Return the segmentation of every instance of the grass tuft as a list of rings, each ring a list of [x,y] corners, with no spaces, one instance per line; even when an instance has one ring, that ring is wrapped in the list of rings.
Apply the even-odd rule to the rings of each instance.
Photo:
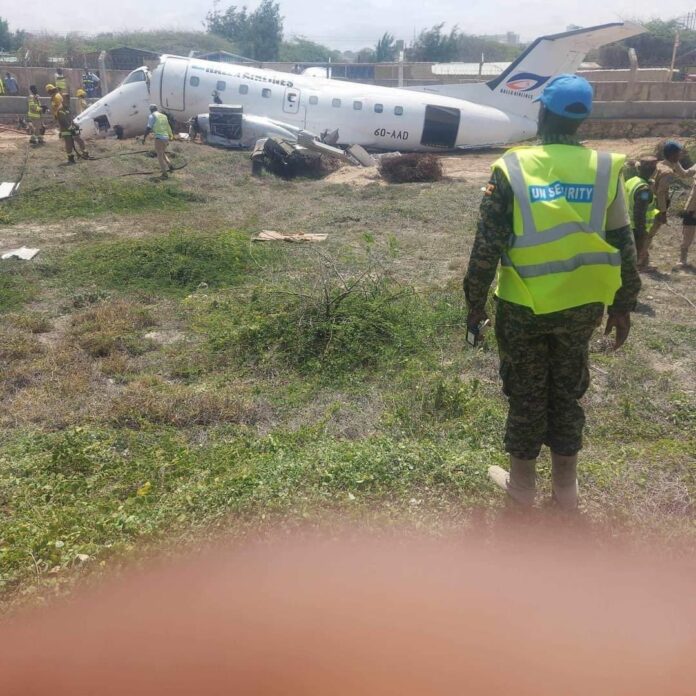
[[[89,218],[108,213],[122,214],[160,208],[170,210],[185,210],[190,203],[201,200],[199,195],[182,190],[176,183],[163,185],[158,183],[111,180],[100,178],[74,185],[59,184],[41,187],[33,191],[28,191],[8,201],[0,209],[0,224],[14,224],[27,221],[35,222],[50,221],[72,218]]]
[[[228,287],[239,283],[254,263],[248,239],[237,232],[207,233],[188,231],[173,232],[168,235],[95,244],[78,249],[64,261],[64,269],[73,282],[85,286],[94,284],[102,290],[108,288],[127,291],[140,290],[161,294],[180,295],[188,293],[204,284],[211,287]]]

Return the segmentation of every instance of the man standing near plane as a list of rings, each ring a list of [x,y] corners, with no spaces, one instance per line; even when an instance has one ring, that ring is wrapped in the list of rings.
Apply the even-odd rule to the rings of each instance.
[[[659,212],[655,200],[653,179],[657,165],[657,157],[644,157],[639,161],[636,176],[626,181],[626,194],[630,221],[633,229],[640,269],[641,251],[647,242],[656,222]]]
[[[553,500],[564,511],[574,511],[578,503],[576,469],[585,418],[579,401],[589,386],[588,356],[590,339],[608,306],[607,334],[616,329],[615,350],[623,345],[630,331],[630,312],[634,310],[641,283],[636,266],[636,250],[627,212],[621,171],[625,158],[621,155],[598,152],[581,147],[576,136],[577,128],[591,114],[593,90],[587,81],[577,75],[560,75],[550,82],[540,98],[539,133],[543,141],[540,146],[513,148],[496,162],[480,209],[480,219],[464,283],[468,308],[467,327],[474,338],[487,315],[485,305],[497,266],[501,264],[497,290],[496,329],[503,389],[510,402],[504,445],[510,456],[510,472],[496,465],[489,468],[489,477],[515,501],[525,507],[533,506],[536,490],[536,460],[544,443],[551,448]]]
[[[651,271],[649,251],[653,240],[662,227],[668,223],[668,211],[671,205],[671,186],[677,178],[685,179],[693,178],[696,173],[696,167],[685,170],[682,166],[680,161],[684,154],[684,148],[680,143],[672,140],[666,142],[662,150],[663,158],[657,165],[654,181],[656,203],[659,212],[643,243],[638,249],[638,268],[642,271]],[[684,235],[681,258],[687,258],[683,248],[688,240],[688,233]],[[693,204],[691,197],[687,204],[687,211]],[[690,216],[684,219],[689,222]],[[686,253],[688,253],[688,245],[686,245]]]
[[[150,108],[150,115],[148,119],[146,131],[142,141],[144,145],[149,133],[154,133],[155,141],[155,149],[162,174],[162,178],[168,178],[168,173],[174,171],[172,164],[167,154],[167,150],[170,140],[173,139],[173,133],[168,119],[166,115],[158,111],[157,105],[151,103]]]

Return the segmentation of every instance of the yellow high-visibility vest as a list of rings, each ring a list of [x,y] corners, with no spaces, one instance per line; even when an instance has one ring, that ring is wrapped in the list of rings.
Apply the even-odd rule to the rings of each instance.
[[[56,88],[62,92],[67,91],[67,80],[65,76],[60,76],[56,75],[55,80],[55,84]]]
[[[514,194],[513,237],[502,258],[496,293],[503,300],[529,307],[537,314],[546,314],[592,303],[612,304],[617,290],[621,287],[620,252],[604,240],[607,212],[616,196],[620,174],[625,160],[623,155],[599,152],[576,146],[555,144],[514,148],[492,165],[503,173],[510,183]]]
[[[154,120],[153,132],[155,136],[170,138],[173,136],[169,121],[166,115],[157,111],[153,112]]]
[[[639,176],[635,176],[627,181],[625,185],[627,200],[628,198],[628,206],[631,225],[634,225],[635,195],[640,187],[644,186],[648,188],[651,185]],[[646,222],[647,226],[651,226],[660,212],[657,207],[655,195],[653,198],[647,210],[646,217]]]
[[[38,98],[32,95],[30,95],[28,99],[28,118],[32,120],[42,119],[42,109],[41,104]]]

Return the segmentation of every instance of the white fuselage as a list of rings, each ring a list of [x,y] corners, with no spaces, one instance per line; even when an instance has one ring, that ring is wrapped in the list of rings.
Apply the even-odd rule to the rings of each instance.
[[[144,133],[151,102],[180,122],[207,111],[215,91],[224,104],[243,106],[245,113],[266,117],[317,134],[338,131],[338,144],[359,144],[372,150],[431,151],[461,148],[473,148],[513,143],[532,137],[536,131],[536,122],[492,107],[446,96],[272,71],[245,66],[164,55],[159,65],[151,74],[144,68],[134,72],[116,89],[91,106],[76,119],[86,137],[97,137],[118,131],[125,137],[133,137]]]

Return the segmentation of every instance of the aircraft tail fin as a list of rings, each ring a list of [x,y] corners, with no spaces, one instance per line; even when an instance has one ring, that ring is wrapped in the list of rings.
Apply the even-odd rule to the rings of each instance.
[[[535,101],[549,81],[559,74],[576,72],[590,50],[645,32],[644,28],[637,24],[619,22],[561,33],[538,38],[498,77],[484,84],[443,85],[441,89],[430,85],[425,91],[436,92],[450,96],[474,101],[498,108],[506,112],[536,120],[539,106]]]

